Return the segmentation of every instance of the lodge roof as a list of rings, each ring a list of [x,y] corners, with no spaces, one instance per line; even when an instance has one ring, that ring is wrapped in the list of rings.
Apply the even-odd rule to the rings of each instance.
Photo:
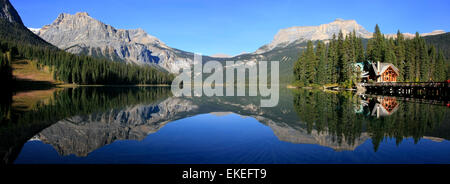
[[[390,67],[398,74],[399,74],[399,69],[392,64],[390,63],[379,63],[380,66],[377,67],[377,63],[372,63],[373,70],[374,70],[377,75],[381,75],[383,73]],[[378,70],[378,67],[380,67],[380,70]]]

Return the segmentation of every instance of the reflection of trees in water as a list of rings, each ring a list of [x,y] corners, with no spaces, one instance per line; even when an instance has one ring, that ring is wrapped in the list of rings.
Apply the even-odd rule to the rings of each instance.
[[[375,97],[371,98],[355,96],[350,92],[344,92],[336,94],[317,91],[304,90],[300,90],[296,92],[294,99],[294,105],[299,117],[308,127],[309,133],[313,128],[320,132],[325,132],[333,136],[333,141],[340,143],[343,141],[352,144],[360,137],[363,132],[367,132],[371,136],[375,151],[377,150],[381,141],[387,138],[395,138],[398,146],[404,138],[410,137],[414,138],[416,144],[426,133],[431,132],[445,120],[448,109],[444,107],[430,104],[408,103],[401,103],[393,97]]]
[[[0,126],[6,123],[10,120],[11,116],[11,112],[12,96],[12,90],[11,92],[10,88],[7,88],[3,90],[2,89],[2,93],[0,96]]]
[[[2,110],[0,120],[2,120],[0,127],[0,151],[2,152],[3,164],[8,163],[12,163],[20,150],[23,144],[35,135],[47,127],[62,119],[76,115],[84,115],[116,109],[131,105],[152,103],[169,97],[170,92],[170,88],[156,88],[150,89],[146,87],[123,88],[115,87],[101,88],[90,87],[86,88],[69,88],[62,91],[55,92],[51,102],[47,103],[36,104],[32,110],[24,112],[14,110],[14,107],[11,107],[10,99],[8,104],[8,99],[4,96],[1,97],[1,108]],[[7,97],[12,99],[11,94]],[[10,110],[9,113],[3,109]]]
[[[361,136],[362,123],[354,117],[354,107],[352,101],[351,103],[352,97],[347,93],[343,93],[339,95],[303,90],[295,94],[294,101],[294,106],[299,116],[300,120],[306,123],[308,127],[308,133],[315,129],[319,132],[323,132],[326,131],[329,135],[334,136],[332,140],[340,144],[344,141],[353,146],[355,140]]]

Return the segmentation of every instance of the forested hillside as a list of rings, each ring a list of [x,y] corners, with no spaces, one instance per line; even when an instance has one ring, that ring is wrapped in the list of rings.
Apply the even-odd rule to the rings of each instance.
[[[429,44],[433,45],[438,49],[442,50],[446,59],[450,59],[450,33],[446,33],[444,34],[428,36],[424,37],[425,41]]]
[[[85,84],[169,84],[173,78],[173,76],[165,72],[160,71],[150,66],[141,66],[119,62],[114,62],[104,59],[100,59],[87,56],[79,56],[62,51],[51,45],[35,35],[22,25],[16,23],[12,23],[0,18],[0,44],[2,53],[9,53],[8,57],[2,57],[1,76],[9,75],[11,69],[10,64],[14,57],[22,57],[31,60],[35,60],[38,65],[43,66],[49,66],[52,70],[55,79],[66,83]],[[6,77],[1,79],[9,80],[12,77]]]
[[[415,39],[405,39],[399,31],[396,39],[391,38],[387,39],[380,31],[377,25],[372,39],[368,40],[367,46],[365,48],[362,38],[358,38],[353,32],[345,37],[342,32],[327,43],[319,41],[315,44],[309,40],[306,50],[302,51],[302,55],[295,64],[294,69],[295,80],[301,85],[338,83],[349,88],[358,81],[358,71],[354,70],[355,63],[363,62],[365,67],[368,68],[370,62],[375,62],[379,61],[394,64],[400,71],[400,75],[397,80],[411,82],[445,81],[448,77],[448,64],[445,60],[444,52],[440,46],[438,50],[432,40],[432,44],[427,44],[425,40],[417,33]]]

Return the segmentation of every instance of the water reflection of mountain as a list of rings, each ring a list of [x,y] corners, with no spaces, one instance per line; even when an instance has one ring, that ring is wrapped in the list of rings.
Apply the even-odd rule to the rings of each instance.
[[[412,121],[403,126],[405,119],[402,123],[398,118],[391,119],[387,118],[390,114],[394,116],[400,105],[394,98],[361,98],[347,94],[331,94],[319,92],[294,93],[294,103],[285,99],[275,108],[261,108],[257,105],[260,98],[215,97],[211,98],[178,98],[170,97],[156,104],[136,105],[118,110],[114,110],[82,116],[77,116],[62,120],[38,134],[36,138],[52,145],[62,155],[74,154],[78,156],[85,156],[95,150],[116,140],[142,140],[150,134],[157,131],[169,122],[180,119],[200,114],[213,113],[218,116],[227,114],[222,112],[232,112],[244,116],[252,117],[271,128],[276,136],[282,141],[298,144],[315,144],[329,147],[337,151],[354,149],[371,138],[375,149],[385,136],[397,138],[400,142],[404,137],[413,137],[418,139],[422,137],[442,120],[445,111],[434,111],[437,119],[426,121]],[[367,105],[363,105],[363,115],[353,112],[361,101],[367,102]],[[403,111],[398,115],[406,115]],[[295,108],[288,108],[292,104]]]
[[[118,110],[114,109],[103,113],[96,113],[84,116],[76,116],[62,120],[44,130],[33,138],[35,140],[40,140],[45,143],[50,144],[62,155],[69,155],[73,154],[79,156],[86,156],[93,151],[117,140],[142,140],[150,134],[156,132],[166,124],[174,119],[181,118],[180,114],[192,111],[199,108],[185,100],[176,98],[169,98],[157,104],[141,105],[137,105]]]
[[[277,136],[279,140],[296,144],[314,144],[323,146],[331,148],[337,151],[349,151],[353,150],[360,145],[366,141],[370,138],[367,133],[362,133],[360,137],[357,138],[351,142],[343,141],[336,141],[335,137],[327,132],[321,132],[314,130],[309,131],[303,128],[299,127],[292,127],[287,124],[283,123],[277,123],[273,121],[257,115],[256,119],[263,122],[271,128],[276,136]]]
[[[2,103],[1,121],[0,128],[0,155],[3,159],[2,164],[12,163],[19,153],[23,145],[35,135],[41,132],[48,127],[65,118],[76,116],[81,116],[98,112],[104,112],[113,109],[120,109],[127,105],[132,106],[138,104],[147,104],[158,103],[160,100],[168,97],[170,90],[166,88],[113,88],[71,88],[55,91],[52,98],[44,102],[34,100],[33,92],[27,92],[27,96],[31,96],[32,100],[27,101],[34,101],[37,103],[29,104],[26,111],[23,110],[22,103],[18,106],[12,102],[12,93],[7,96],[0,96],[2,102],[6,101],[10,103]],[[2,111],[6,109],[9,111]]]
[[[394,99],[380,98],[361,98],[350,93],[342,93],[338,94],[309,91],[282,91],[279,106],[272,108],[259,108],[260,97],[240,97],[180,98],[170,97],[168,88],[161,89],[123,88],[113,90],[109,89],[101,89],[81,88],[79,89],[68,89],[56,95],[51,105],[44,105],[15,119],[28,126],[11,130],[19,133],[3,139],[7,140],[13,137],[24,141],[38,139],[53,146],[62,155],[70,155],[85,156],[93,151],[117,140],[140,140],[157,131],[169,122],[200,114],[213,113],[217,115],[227,115],[222,112],[232,112],[243,116],[252,117],[271,128],[279,140],[297,144],[315,144],[329,147],[337,151],[346,150],[353,150],[371,138],[375,150],[383,139],[387,137],[393,137],[400,143],[405,137],[413,137],[417,141],[424,136],[437,137],[448,139],[450,127],[448,121],[447,108],[428,104],[403,103]],[[23,145],[24,142],[16,141],[15,145]],[[372,116],[375,111],[378,116]],[[25,127],[32,127],[31,131]],[[419,110],[429,109],[425,112]]]

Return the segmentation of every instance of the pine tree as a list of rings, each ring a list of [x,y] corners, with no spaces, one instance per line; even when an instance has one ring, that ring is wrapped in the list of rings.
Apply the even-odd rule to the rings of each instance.
[[[379,62],[384,62],[385,56],[384,57],[385,45],[385,40],[384,36],[381,32],[379,27],[378,24],[377,24],[375,28],[375,32],[373,33],[373,37],[370,41],[369,39],[368,52],[368,59],[372,61],[372,62],[376,62],[381,61]]]
[[[358,37],[356,41],[356,53],[357,57],[356,55],[357,60],[355,61],[360,62],[365,62],[366,60],[365,56],[365,52],[363,43],[362,38]]]
[[[348,57],[346,54],[344,46],[344,37],[342,31],[343,30],[341,30],[338,35],[337,48],[338,59],[336,64],[337,64],[338,81],[339,83],[343,82],[345,77],[344,74],[344,59],[348,59]],[[346,55],[346,58],[344,58],[344,55]]]
[[[317,49],[316,54],[318,60],[317,73],[315,83],[322,84],[328,83],[327,82],[327,75],[329,75],[329,73],[327,73],[327,63],[326,48],[325,44],[321,41],[318,41],[317,45]]]
[[[338,60],[337,43],[336,36],[334,33],[332,39],[328,45],[328,57],[327,72],[330,76],[329,75],[328,83],[337,83],[338,77],[338,65],[337,67]]]
[[[413,82],[415,81],[416,63],[416,51],[414,41],[408,41],[406,47],[406,57],[405,76],[405,80],[408,82]]]
[[[416,35],[414,39],[414,46],[415,60],[414,58],[415,64],[414,78],[413,81],[415,82],[419,82],[422,75],[421,74],[421,67],[423,67],[422,63],[421,48],[420,36],[418,32],[416,32]]]
[[[405,48],[404,37],[402,33],[398,29],[397,36],[397,37],[395,41],[395,47],[396,63],[397,68],[401,71],[399,71],[400,73],[398,77],[397,76],[397,81],[402,82],[400,81],[404,81],[405,75]]]
[[[436,66],[437,55],[436,50],[434,46],[431,46],[429,50],[429,59],[430,65],[428,69],[429,77],[430,77],[432,81],[436,81],[437,77],[436,74],[437,64]]]
[[[296,63],[294,65],[294,70],[295,80],[301,82],[303,84],[305,84],[305,79],[304,81],[305,75],[305,69],[304,65],[305,57],[305,52],[302,52]]]
[[[307,84],[313,83],[315,81],[314,78],[316,77],[316,73],[317,69],[316,70],[317,63],[317,59],[314,50],[314,45],[312,41],[308,41],[305,56],[306,54],[305,63],[306,69],[305,73],[306,83]]]
[[[436,64],[436,80],[441,82],[447,80],[448,77],[447,68],[445,65],[445,61],[443,51],[441,50],[439,50],[437,59]]]
[[[428,54],[428,49],[426,44],[424,40],[423,39],[419,39],[420,41],[419,52],[420,68],[419,73],[420,71],[420,76],[419,81],[426,82],[427,82],[430,80],[429,69],[431,66],[430,67],[430,62]]]

